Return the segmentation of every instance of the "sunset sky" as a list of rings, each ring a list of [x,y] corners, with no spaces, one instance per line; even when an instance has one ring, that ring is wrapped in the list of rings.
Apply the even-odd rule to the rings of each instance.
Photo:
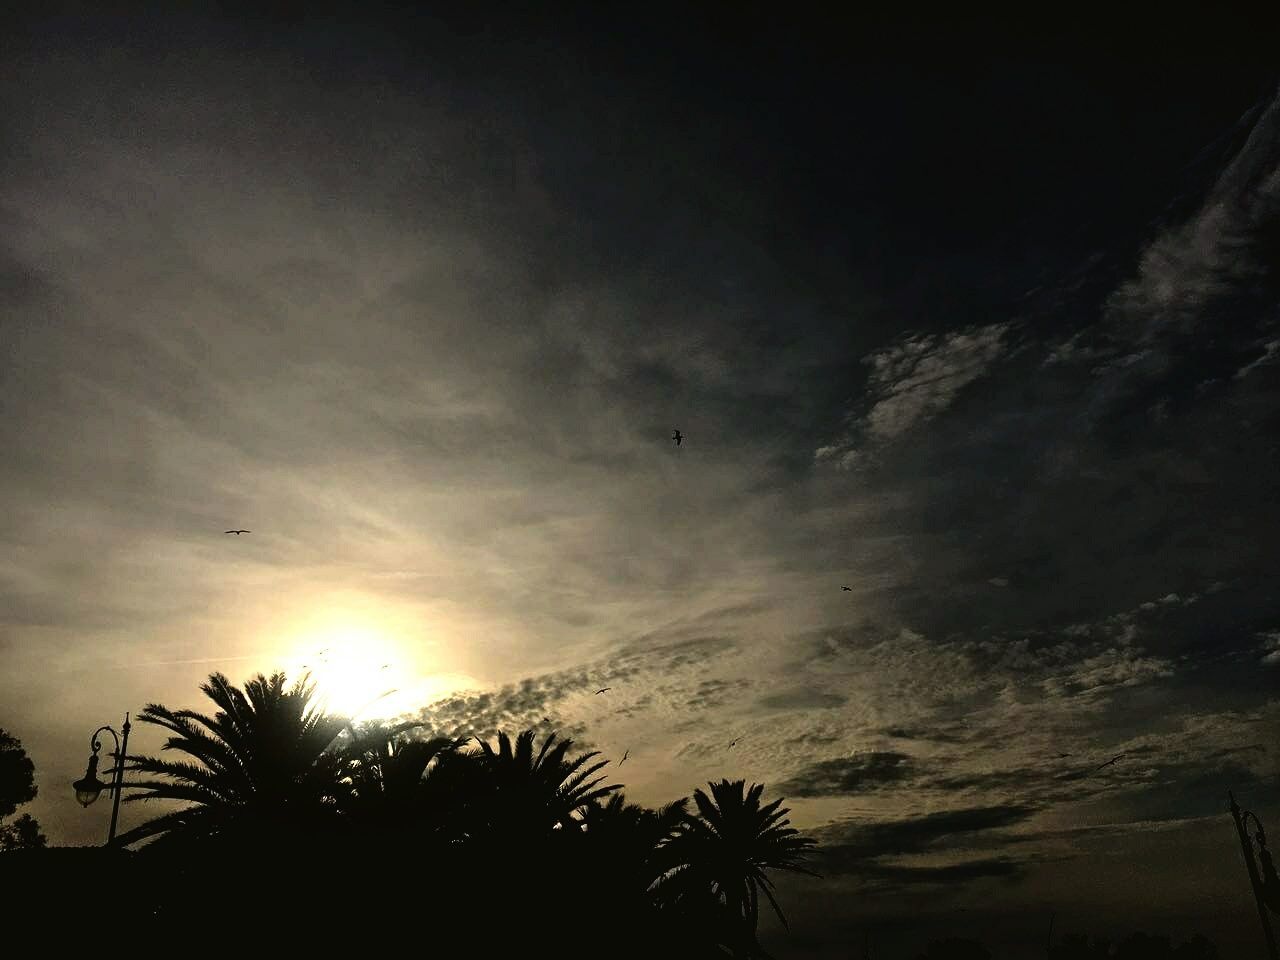
[[[1051,910],[1061,930],[1203,932],[1257,950],[1257,922],[1225,802],[1229,788],[1280,832],[1280,486],[1280,70],[1251,55],[1192,57],[1188,51],[955,44],[946,31],[759,15],[637,20],[597,13],[557,22],[494,8],[444,16],[284,11],[274,16],[92,14],[12,16],[0,46],[0,720],[33,757],[40,793],[29,809],[55,844],[101,843],[109,810],[74,803],[91,731],[151,702],[197,707],[204,676],[310,670],[333,707],[367,717],[421,714],[439,728],[480,734],[550,725],[617,761],[631,799],[657,805],[722,776],[764,783],[818,839],[821,881],[778,882],[794,931],[779,956],[844,957],[869,929],[890,944],[925,931],[1041,943]],[[154,752],[161,737],[138,725],[129,751]]]

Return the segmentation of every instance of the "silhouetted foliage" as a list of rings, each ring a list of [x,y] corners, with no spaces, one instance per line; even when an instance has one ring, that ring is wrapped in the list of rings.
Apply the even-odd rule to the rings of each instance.
[[[34,781],[34,765],[26,753],[19,739],[0,728],[0,820],[15,813],[18,807],[34,799],[38,791]],[[46,839],[41,832],[37,821],[28,814],[24,814],[8,824],[0,823],[0,851],[39,848],[46,846]]]
[[[34,783],[34,766],[18,739],[0,728],[0,818],[6,817],[14,813],[19,806],[32,800],[37,794],[37,789]]]
[[[191,760],[169,760],[141,756],[129,757],[126,772],[147,774],[148,778],[128,781],[137,792],[126,797],[126,802],[154,799],[188,801],[192,806],[151,820],[117,838],[122,846],[162,833],[171,841],[197,842],[217,837],[248,842],[268,836],[275,844],[338,813],[336,790],[344,757],[331,748],[347,721],[326,715],[312,705],[314,688],[301,680],[286,691],[284,674],[258,675],[240,690],[217,672],[200,688],[219,708],[212,718],[192,710],[172,711],[158,704],[150,704],[138,715],[139,722],[157,725],[171,732],[162,749],[185,753]]]
[[[187,755],[184,761],[130,756],[127,770],[144,775],[129,800],[163,798],[189,803],[122,835],[124,844],[155,838],[139,850],[140,871],[150,878],[147,922],[157,931],[179,932],[199,918],[190,890],[218,891],[245,929],[279,931],[277,945],[299,950],[365,946],[368,918],[413,917],[433,903],[447,903],[450,928],[472,931],[475,955],[532,955],[564,949],[564,923],[572,922],[576,938],[624,940],[614,955],[680,957],[765,956],[755,939],[761,889],[781,918],[767,870],[798,870],[809,841],[790,828],[780,800],[761,805],[762,786],[723,780],[695,793],[696,813],[684,798],[657,811],[628,803],[602,773],[608,762],[550,733],[539,744],[535,732],[499,733],[495,744],[434,736],[421,724],[354,726],[313,708],[313,689],[302,682],[286,690],[283,675],[255,677],[240,691],[216,673],[201,689],[219,708],[214,717],[150,704],[138,718],[171,732],[164,748]]]
[[[930,941],[923,953],[918,956],[916,960],[991,960],[991,954],[981,942],[969,939],[953,938]]]
[[[0,851],[44,848],[47,844],[47,839],[40,829],[38,822],[28,814],[24,813],[9,823],[0,825]]]
[[[744,781],[710,783],[710,796],[699,789],[694,794],[697,816],[686,818],[672,844],[678,864],[659,886],[661,902],[680,910],[716,917],[723,934],[720,942],[739,955],[764,955],[755,939],[759,913],[758,897],[762,891],[785,928],[786,920],[773,895],[773,884],[765,872],[769,869],[814,874],[800,866],[805,850],[815,842],[789,827],[781,798],[761,807],[762,784],[746,788]]]

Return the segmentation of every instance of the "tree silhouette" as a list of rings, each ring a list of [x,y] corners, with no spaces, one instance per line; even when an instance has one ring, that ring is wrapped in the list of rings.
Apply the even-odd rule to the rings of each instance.
[[[15,813],[18,807],[34,799],[38,791],[34,781],[34,765],[26,753],[19,739],[0,728],[0,820]],[[45,847],[47,840],[41,832],[37,821],[25,813],[9,824],[0,823],[0,851]]]
[[[665,902],[677,909],[715,916],[722,932],[720,941],[740,956],[764,955],[756,936],[759,913],[759,895],[762,891],[785,929],[787,922],[773,894],[773,885],[765,870],[781,870],[818,876],[801,866],[805,850],[815,842],[790,827],[780,798],[764,806],[760,805],[763,786],[755,783],[747,790],[744,780],[709,783],[710,795],[699,789],[693,795],[698,814],[686,819],[678,836],[670,844],[679,864],[659,885]]]
[[[171,760],[142,756],[128,757],[126,771],[145,774],[148,778],[130,780],[129,786],[140,791],[126,797],[126,802],[160,799],[189,802],[189,807],[157,817],[119,836],[121,846],[161,834],[169,842],[199,842],[216,837],[251,842],[254,837],[270,836],[274,842],[336,813],[343,758],[333,743],[348,723],[313,706],[314,686],[302,679],[286,690],[283,672],[246,681],[243,691],[231,684],[224,675],[215,672],[200,688],[218,708],[213,717],[190,710],[173,711],[159,704],[148,704],[137,720],[171,731],[162,749],[186,754],[191,760]]]
[[[535,731],[531,729],[518,734],[514,744],[506,733],[500,731],[496,750],[486,741],[480,741],[481,755],[477,758],[487,780],[483,827],[490,836],[506,842],[516,839],[533,840],[553,830],[577,828],[573,814],[581,808],[620,789],[621,784],[601,785],[606,777],[591,777],[608,764],[607,759],[589,763],[600,754],[596,751],[581,754],[572,760],[566,759],[573,740],[558,740],[555,733],[548,734],[537,754],[533,752]]]
[[[206,906],[191,890],[209,891],[265,944],[302,952],[365,948],[373,918],[412,918],[428,904],[448,904],[449,924],[477,936],[475,952],[505,956],[563,948],[567,922],[585,943],[625,935],[624,954],[674,957],[763,956],[756,937],[761,889],[783,922],[766,870],[797,870],[808,841],[789,826],[781,800],[762,805],[763,787],[725,780],[695,792],[693,813],[685,798],[655,811],[629,802],[602,772],[608,763],[595,751],[573,754],[573,742],[550,734],[538,744],[535,730],[498,734],[495,743],[437,736],[420,723],[353,725],[313,707],[313,687],[304,679],[287,688],[283,674],[258,675],[239,689],[215,672],[201,688],[218,709],[211,715],[150,704],[138,717],[169,732],[163,748],[180,758],[127,757],[129,801],[157,799],[185,804],[119,836],[122,845],[147,842],[138,851],[144,921],[153,935],[179,937],[205,917]]]
[[[593,802],[581,810],[582,831],[588,839],[591,852],[597,863],[596,874],[634,898],[650,894],[661,881],[679,866],[679,853],[674,843],[688,817],[688,798],[682,798],[658,810],[628,803],[622,793],[613,793],[605,803]]]
[[[404,734],[423,728],[419,722],[389,726],[377,722],[363,726],[341,752],[345,770],[342,785],[336,790],[339,810],[351,827],[365,839],[372,833],[394,833],[398,843],[446,842],[455,838],[465,817],[465,778],[451,774],[463,772],[456,760],[466,738],[433,737],[425,740],[405,738]]]

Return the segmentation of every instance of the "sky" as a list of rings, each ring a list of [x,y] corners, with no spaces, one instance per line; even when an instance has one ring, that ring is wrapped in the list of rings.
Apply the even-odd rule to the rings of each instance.
[[[1279,823],[1280,515],[1275,478],[1280,444],[1280,71],[1245,39],[1226,54],[1193,31],[1039,35],[880,20],[827,21],[747,6],[736,17],[588,12],[560,20],[496,6],[444,13],[294,4],[251,15],[225,5],[162,13],[71,4],[11,14],[0,49],[0,722],[26,744],[41,792],[28,808],[55,844],[101,843],[109,811],[73,802],[93,729],[152,703],[196,707],[208,673],[311,672],[331,706],[363,718],[409,715],[458,733],[554,728],[616,760],[631,799],[663,804],[721,776],[763,783],[816,839],[822,881],[779,880],[793,933],[766,930],[780,956],[842,957],[869,935],[890,957],[932,935],[977,936],[1010,952],[1039,950],[1051,912],[1060,931],[1204,933],[1255,952],[1256,920],[1226,804],[1226,790]],[[157,751],[158,732],[136,725],[129,750]],[[126,804],[122,829],[148,814]]]

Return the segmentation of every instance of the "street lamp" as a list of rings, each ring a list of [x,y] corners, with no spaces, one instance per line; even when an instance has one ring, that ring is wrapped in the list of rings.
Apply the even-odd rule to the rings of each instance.
[[[107,842],[107,847],[114,844],[118,815],[128,737],[130,730],[129,714],[126,713],[120,737],[110,726],[99,727],[91,736],[91,751],[85,776],[72,784],[77,801],[86,807],[96,801],[103,790],[114,791],[113,805]],[[111,784],[102,783],[97,774],[101,744],[97,736],[104,731],[110,733],[117,748],[112,755],[115,759],[115,765],[109,773],[113,776]]]
[[[1230,807],[1242,849],[1271,960],[1280,960],[1268,910],[1280,916],[1280,878],[1277,874],[1274,862],[1267,846],[1265,831],[1259,818],[1249,810],[1242,812],[1229,791]],[[1248,822],[1251,818],[1255,827],[1255,835],[1252,839],[1248,833]],[[1261,876],[1254,854],[1254,842],[1258,846],[1258,858],[1261,862]]]

